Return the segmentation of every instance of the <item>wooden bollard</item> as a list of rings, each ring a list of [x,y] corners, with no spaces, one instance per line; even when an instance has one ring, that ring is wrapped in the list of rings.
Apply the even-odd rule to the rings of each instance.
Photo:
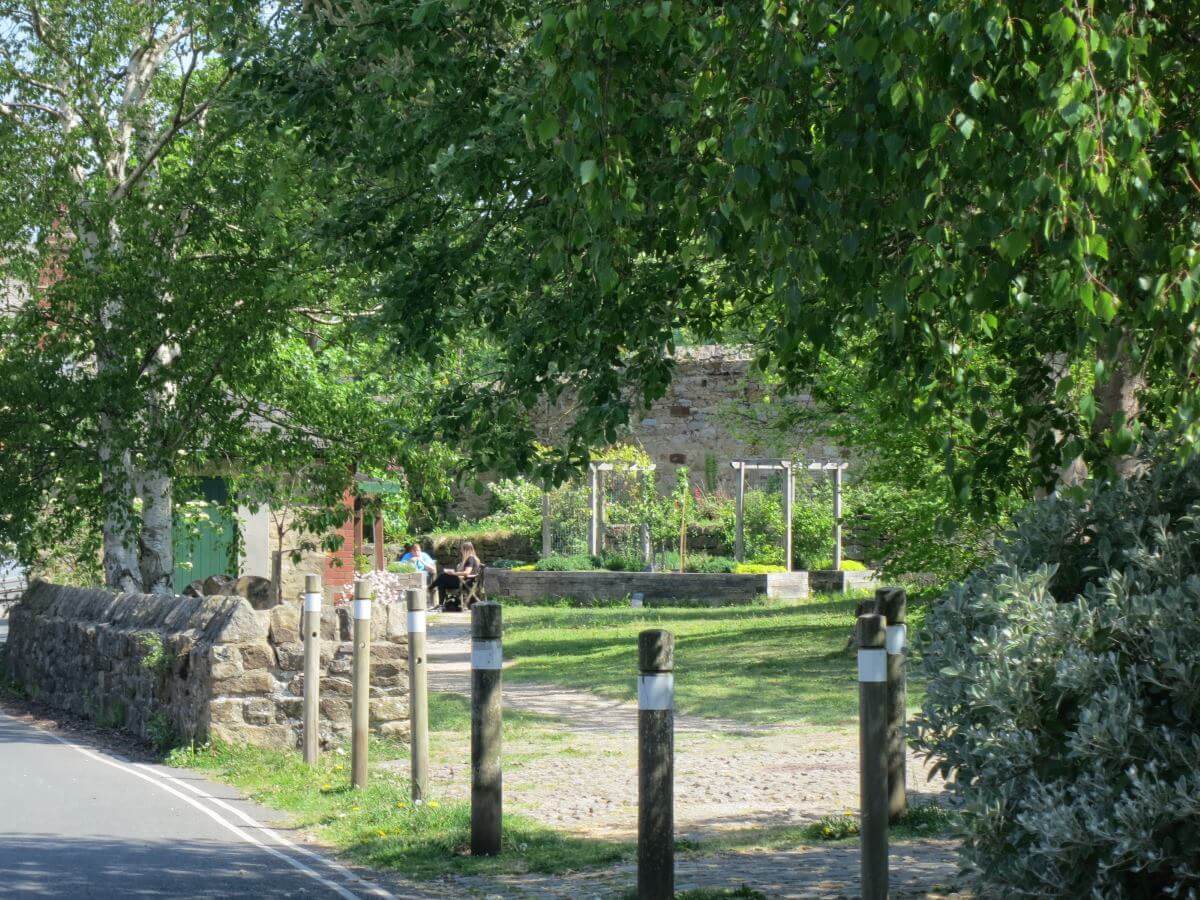
[[[320,575],[306,574],[301,621],[304,650],[303,727],[303,756],[306,764],[313,765],[317,762],[320,752],[319,694],[320,686],[320,639],[322,592]]]
[[[890,588],[877,591],[880,609],[886,620],[886,630],[888,713],[887,735],[888,761],[889,821],[894,825],[907,813],[906,778],[907,747],[906,742],[907,701],[906,680],[906,656],[907,642],[906,613],[907,597],[903,588]]]
[[[673,804],[674,734],[673,707],[674,686],[673,665],[674,637],[670,631],[654,629],[640,632],[638,641],[639,661],[638,693],[639,711],[639,801],[637,879],[639,900],[669,900],[674,897],[674,837]]]
[[[502,779],[501,760],[502,738],[502,621],[500,604],[493,602],[479,602],[472,609],[472,646],[471,655],[472,677],[471,736],[471,850],[473,855],[494,855],[500,853],[502,842]]]
[[[428,731],[429,726],[426,644],[426,624],[425,591],[417,589],[407,590],[407,627],[409,646],[410,706],[410,764],[411,798],[416,801],[425,799],[428,791],[429,752]]]
[[[888,893],[888,792],[887,769],[887,672],[884,617],[876,614],[860,616],[857,623],[860,736],[860,812],[861,894],[864,900],[886,900]]]
[[[354,587],[353,616],[352,717],[352,746],[351,771],[353,787],[360,789],[366,787],[368,764],[369,713],[371,626],[371,603],[369,587],[365,581],[356,581]]]

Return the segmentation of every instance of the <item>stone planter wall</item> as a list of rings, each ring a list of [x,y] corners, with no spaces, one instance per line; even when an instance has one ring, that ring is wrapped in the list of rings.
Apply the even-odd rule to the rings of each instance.
[[[647,603],[676,600],[705,601],[714,604],[745,602],[764,596],[774,599],[800,599],[809,596],[808,573],[800,572],[755,575],[735,574],[584,571],[566,572],[548,572],[487,569],[485,573],[485,588],[490,598],[499,599],[507,597],[524,600],[564,597],[582,600],[617,599],[640,592]]]
[[[814,570],[809,573],[812,590],[827,592],[846,592],[859,589],[873,589],[880,586],[877,573],[871,570],[844,571],[832,570]]]
[[[38,701],[159,741],[167,735],[200,742],[211,738],[283,749],[298,747],[301,737],[303,646],[300,639],[300,605],[294,600],[257,612],[241,597],[167,597],[58,586],[36,581],[10,613],[8,657],[12,678]],[[371,724],[377,732],[406,739],[408,729],[407,638],[402,604],[376,603],[373,608],[371,662]],[[351,685],[350,609],[325,606],[322,616],[322,742],[329,746],[349,737]]]

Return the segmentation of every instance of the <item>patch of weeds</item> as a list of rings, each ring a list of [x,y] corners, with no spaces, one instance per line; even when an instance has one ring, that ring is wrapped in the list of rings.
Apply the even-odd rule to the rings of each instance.
[[[905,816],[889,828],[890,834],[897,838],[913,838],[938,836],[951,833],[958,827],[958,817],[955,812],[935,803],[926,803],[911,806]],[[803,827],[800,834],[805,838],[814,841],[836,841],[858,836],[860,832],[858,816],[851,814],[828,815]]]
[[[817,821],[804,826],[801,830],[801,834],[810,841],[834,841],[856,836],[860,833],[858,816],[847,814],[834,814],[821,817]]]
[[[161,754],[166,753],[180,744],[180,737],[167,715],[160,711],[153,714],[147,722],[146,729],[147,737],[156,751]]]
[[[24,688],[12,677],[8,662],[8,649],[6,645],[0,645],[0,696],[8,696],[14,699],[23,699],[27,696]]]
[[[113,701],[108,704],[101,705],[94,711],[93,719],[100,727],[113,730],[124,729],[127,719],[127,707],[122,701]]]
[[[922,803],[922,804],[910,806],[905,816],[891,828],[892,835],[899,837],[925,837],[938,836],[955,833],[960,828],[960,816],[958,812],[935,803]]]
[[[137,637],[141,655],[140,666],[144,669],[161,676],[170,674],[171,668],[171,661],[166,650],[163,639],[159,634],[152,632],[141,632]]]
[[[633,849],[630,844],[577,838],[561,834],[521,816],[505,815],[503,852],[494,858],[470,856],[470,803],[433,800],[415,805],[409,799],[409,781],[391,769],[373,769],[366,789],[351,789],[346,755],[325,754],[314,768],[306,766],[299,755],[244,746],[212,745],[175,749],[168,757],[168,764],[202,770],[247,792],[253,799],[291,814],[295,827],[311,829],[355,860],[372,867],[399,870],[411,877],[434,878],[448,873],[481,874],[536,872],[549,874],[608,864],[627,858]]]

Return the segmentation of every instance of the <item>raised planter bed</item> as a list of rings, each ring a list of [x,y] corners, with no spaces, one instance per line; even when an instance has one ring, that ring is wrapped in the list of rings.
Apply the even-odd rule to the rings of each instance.
[[[836,570],[813,570],[808,573],[811,587],[815,591],[844,593],[851,590],[862,589],[873,589],[880,586],[878,574],[871,570],[842,571]]]
[[[774,599],[801,599],[809,596],[808,572],[760,574],[729,574],[589,571],[563,572],[517,571],[498,569],[486,569],[483,585],[491,598],[509,597],[524,600],[565,597],[581,600],[613,599],[640,594],[647,603],[675,600],[707,601],[714,604],[746,602],[762,596]]]

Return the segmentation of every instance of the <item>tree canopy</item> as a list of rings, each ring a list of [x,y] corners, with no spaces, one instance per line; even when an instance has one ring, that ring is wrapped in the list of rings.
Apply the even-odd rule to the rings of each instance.
[[[268,12],[255,4],[221,8],[206,3],[0,2],[0,158],[6,165],[0,193],[0,261],[16,301],[0,320],[0,536],[26,560],[79,530],[82,558],[102,539],[105,582],[123,590],[170,591],[175,480],[213,474],[261,482],[322,460],[310,494],[336,509],[357,465],[408,464],[416,480],[431,467],[404,441],[424,409],[411,394],[382,400],[377,379],[380,344],[358,330],[363,297],[310,250],[312,227],[321,209],[320,189],[303,146],[282,133],[268,136],[235,100],[238,76],[269,30]],[[413,379],[431,378],[427,366],[402,369]]]
[[[329,239],[357,250],[388,310],[397,344],[478,327],[493,336],[499,353],[485,389],[461,391],[461,424],[482,441],[484,420],[571,388],[581,399],[574,451],[623,422],[628,401],[663,391],[676,329],[713,336],[735,323],[789,384],[804,383],[822,354],[857,353],[870,385],[894,392],[905,415],[926,423],[947,410],[967,423],[979,452],[964,460],[946,440],[959,494],[969,496],[1017,451],[1030,453],[1038,482],[1052,485],[1076,459],[1101,468],[1120,460],[1145,423],[1194,429],[1198,146],[1195,139],[1198,14],[1193,4],[1066,5],[1056,2],[912,2],[726,4],[581,2],[570,4],[395,0],[368,5],[311,4],[285,15],[286,43],[259,71],[264,92],[285,102],[283,120],[301,126],[345,188]]]

